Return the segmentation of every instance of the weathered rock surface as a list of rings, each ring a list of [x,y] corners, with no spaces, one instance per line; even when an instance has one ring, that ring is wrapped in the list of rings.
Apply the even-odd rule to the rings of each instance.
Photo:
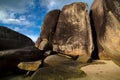
[[[41,68],[33,74],[32,79],[33,80],[73,80],[77,78],[81,78],[86,76],[86,74],[82,71],[80,70],[78,66],[80,63],[77,62],[72,60],[59,55],[50,55],[52,56],[48,56],[45,60],[45,63],[49,65],[47,67]]]
[[[7,69],[13,69],[17,67],[18,63],[25,61],[29,61],[40,60],[43,56],[43,54],[40,50],[33,46],[29,46],[31,47],[26,47],[17,49],[13,49],[9,50],[0,51],[0,70]]]
[[[36,73],[33,74],[35,75],[33,75],[31,80],[73,80],[77,78],[80,78],[85,77],[85,73],[84,72],[80,70],[81,71],[75,71],[77,70],[70,68],[72,69],[69,69],[65,70],[64,67],[60,66],[61,69],[59,69],[55,67],[47,67],[39,69]]]
[[[43,24],[41,30],[40,36],[37,41],[35,45],[37,46],[35,47],[37,47],[41,50],[48,50],[52,48],[52,44],[51,41],[52,43],[52,38],[55,32],[56,26],[58,21],[60,10],[52,10],[54,11],[50,11],[46,16],[43,22]]]
[[[100,54],[104,53],[108,55],[113,61],[119,65],[120,65],[120,0],[95,0],[92,6],[91,11],[91,15],[96,29],[97,35],[97,39],[98,43],[99,53],[102,53]]]
[[[40,67],[41,63],[41,61],[39,60],[35,61],[20,62],[17,66],[17,67],[23,70],[31,71],[35,71]]]
[[[12,30],[2,26],[0,26],[0,52],[1,50],[14,49],[28,46],[33,46],[34,44],[34,42],[29,38],[28,37],[21,34]]]
[[[56,29],[53,40],[53,51],[59,52],[65,54],[69,55],[70,56],[79,56],[78,61],[85,62],[87,62],[90,57],[93,50],[93,45],[91,29],[90,24],[89,17],[87,11],[87,4],[80,2],[78,3],[73,3],[69,5],[64,6],[60,14],[59,19],[57,24]]]
[[[65,55],[61,55],[57,54],[59,55],[54,55],[48,56],[46,59],[45,57],[44,64],[45,62],[44,67],[47,63],[47,65],[55,67],[53,66],[63,66],[61,65],[68,66],[73,66],[74,67],[79,65],[81,63],[74,61],[76,60],[73,60],[64,56]]]
[[[104,29],[103,27],[102,29],[103,24],[105,20],[103,19],[105,18],[103,6],[104,4],[103,5],[103,0],[94,0],[94,1],[91,8],[90,14],[91,24],[93,26],[90,26],[94,29],[95,26],[95,31],[97,35],[97,37],[96,35],[97,39],[96,42],[97,40],[98,54],[100,59],[108,59],[109,58],[105,52],[104,51],[104,50],[99,41],[100,39],[99,35],[100,36],[103,35]],[[94,33],[93,35],[95,36]]]

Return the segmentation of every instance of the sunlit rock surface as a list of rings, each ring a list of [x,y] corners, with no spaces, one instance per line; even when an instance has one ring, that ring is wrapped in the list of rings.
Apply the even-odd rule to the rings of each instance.
[[[101,53],[102,56],[104,52],[106,54],[117,64],[120,65],[120,0],[95,0],[92,6],[91,11],[91,15],[93,19],[94,24],[96,29],[97,35],[97,39],[98,43],[99,53]]]
[[[82,62],[86,62],[90,59],[91,55],[92,52],[94,47],[93,46],[92,36],[90,23],[89,16],[87,12],[87,4],[80,2],[76,3],[74,3],[67,5],[63,7],[59,17],[58,23],[56,29],[56,31],[53,38],[53,51],[54,51],[64,54],[75,57],[75,56],[79,56],[78,59],[78,61]]]
[[[31,71],[35,71],[40,67],[41,63],[41,61],[39,60],[35,61],[31,61],[21,62],[16,66],[19,68],[23,70]]]

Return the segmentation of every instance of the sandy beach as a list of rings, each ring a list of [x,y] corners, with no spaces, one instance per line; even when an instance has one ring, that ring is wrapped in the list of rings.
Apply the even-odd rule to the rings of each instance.
[[[100,64],[91,64],[87,66],[82,67],[81,70],[83,70],[88,76],[80,80],[120,80],[120,67],[113,62],[114,61],[109,60],[105,61],[107,60],[98,60],[95,62],[100,62]]]

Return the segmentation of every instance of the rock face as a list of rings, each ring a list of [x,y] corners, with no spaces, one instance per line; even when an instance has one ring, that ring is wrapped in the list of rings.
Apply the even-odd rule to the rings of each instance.
[[[33,46],[34,44],[34,42],[29,38],[19,33],[5,27],[1,26],[0,27],[0,52],[1,50],[14,49],[28,46]]]
[[[101,33],[102,35],[104,30],[102,30],[102,33],[100,29],[102,29],[102,27],[104,20],[104,14],[103,10],[104,12],[103,7],[103,0],[94,0],[93,4],[91,8],[90,16],[91,18],[90,17],[91,21],[91,25],[93,26],[90,27],[95,27],[95,31],[97,34],[97,43],[99,58],[101,59],[105,59],[107,57],[108,59],[108,57],[104,51],[104,50],[99,41],[100,40],[99,37],[100,39],[99,35],[100,37]],[[95,25],[93,25],[93,24],[94,24]],[[103,27],[103,29],[104,29],[104,28]]]
[[[53,39],[53,51],[59,52],[70,56],[79,56],[78,60],[82,62],[87,62],[87,61],[90,57],[93,50],[93,45],[91,29],[90,24],[89,17],[87,11],[87,4],[80,2],[78,3],[73,3],[69,5],[64,6],[60,14],[59,19],[57,24],[55,33]]]
[[[52,43],[51,45],[52,39],[52,38],[54,34],[56,27],[59,16],[60,10],[52,10],[54,11],[50,11],[46,16],[43,23],[41,30],[40,36],[37,41],[35,45],[37,46],[35,47],[37,47],[41,50],[47,50],[51,49]]]
[[[120,0],[95,0],[92,6],[91,10],[91,14],[93,21],[94,24],[96,29],[97,35],[97,39],[98,43],[99,53],[102,53],[100,54],[104,53],[108,55],[113,61],[119,65],[120,65]]]

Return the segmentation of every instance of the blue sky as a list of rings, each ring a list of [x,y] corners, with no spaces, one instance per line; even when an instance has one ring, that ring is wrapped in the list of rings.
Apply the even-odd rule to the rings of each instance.
[[[42,21],[43,21],[45,16],[47,13],[48,12],[55,9],[61,9],[65,4],[69,4],[73,2],[83,2],[88,3],[88,5],[89,9],[91,5],[93,1],[94,0],[0,0],[0,26],[5,26],[16,31],[25,35],[29,37],[35,42],[38,37],[40,33],[40,29],[42,25]]]

